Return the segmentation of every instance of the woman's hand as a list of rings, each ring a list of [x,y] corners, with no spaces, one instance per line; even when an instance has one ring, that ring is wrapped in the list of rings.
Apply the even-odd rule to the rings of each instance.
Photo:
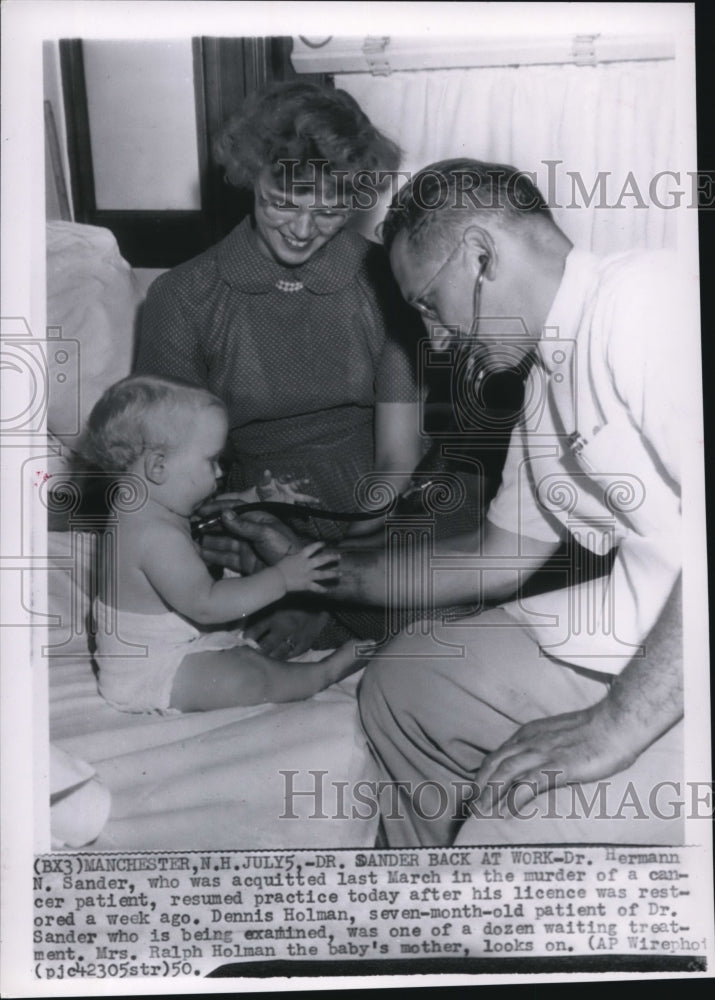
[[[306,478],[274,477],[270,470],[265,469],[258,484],[243,491],[224,493],[201,505],[199,512],[202,516],[207,517],[234,508],[239,508],[243,504],[265,501],[293,504],[318,505],[319,499],[305,491],[311,482]]]
[[[294,504],[316,505],[320,502],[316,497],[301,491],[309,488],[310,482],[307,478],[294,479],[281,477],[275,478],[269,470],[265,470],[261,480],[256,486],[257,498],[262,501],[280,502]]]
[[[278,607],[256,616],[253,622],[244,632],[245,637],[255,640],[266,654],[277,659],[287,659],[301,654],[309,649],[329,620],[329,612],[297,608]]]

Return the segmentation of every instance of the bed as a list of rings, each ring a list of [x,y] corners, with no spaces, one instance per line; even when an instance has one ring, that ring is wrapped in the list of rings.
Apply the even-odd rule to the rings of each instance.
[[[346,789],[371,774],[370,760],[359,724],[356,697],[359,674],[302,703],[236,708],[166,717],[120,713],[104,702],[97,693],[87,622],[100,529],[78,502],[50,521],[48,593],[49,688],[53,807],[51,814],[53,845],[94,850],[159,849],[163,850],[358,847],[374,844],[377,819],[368,806],[353,808]],[[136,273],[121,257],[111,232],[93,227],[58,221],[48,225],[48,326],[60,329],[63,340],[78,343],[75,400],[65,392],[49,396],[48,427],[57,454],[50,468],[50,482],[75,482],[80,499],[84,483],[78,430],[103,389],[130,371],[137,317],[152,274]],[[50,385],[56,382],[56,353],[50,357]],[[72,830],[63,825],[62,816],[73,816]]]

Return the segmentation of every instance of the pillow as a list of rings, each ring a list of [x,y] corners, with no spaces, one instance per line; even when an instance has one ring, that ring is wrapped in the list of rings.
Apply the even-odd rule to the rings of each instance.
[[[111,806],[111,796],[109,790],[98,779],[92,766],[51,744],[50,749],[50,816],[52,848],[79,847],[95,840],[107,822]]]
[[[79,450],[81,438],[77,433],[77,405],[79,401],[79,429],[83,427],[93,405],[108,386],[129,374],[133,359],[137,313],[143,294],[133,269],[122,257],[113,234],[106,229],[64,221],[51,221],[47,226],[47,325],[61,329],[62,340],[76,340],[78,344],[78,371],[65,373],[76,388],[76,395],[67,392],[67,381],[62,377],[62,391],[58,390],[57,374],[64,376],[56,359],[56,352],[48,352],[50,390],[47,422],[48,430],[73,450]]]

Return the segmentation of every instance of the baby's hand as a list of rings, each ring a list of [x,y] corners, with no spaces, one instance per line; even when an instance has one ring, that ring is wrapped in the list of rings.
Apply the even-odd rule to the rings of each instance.
[[[274,478],[270,470],[264,470],[262,481],[257,484],[256,491],[259,500],[266,501],[274,501],[292,504],[296,503],[314,505],[318,504],[318,498],[303,492],[310,482],[307,478],[298,479],[282,478]]]
[[[325,593],[328,589],[319,581],[335,580],[338,576],[338,569],[339,555],[333,551],[324,551],[324,542],[315,542],[303,548],[299,553],[284,558],[276,565],[284,577],[287,591],[307,591],[317,593]]]

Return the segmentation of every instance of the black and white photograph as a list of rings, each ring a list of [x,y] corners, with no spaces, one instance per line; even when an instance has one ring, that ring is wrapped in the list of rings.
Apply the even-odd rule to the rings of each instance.
[[[7,996],[93,995],[101,988],[148,993],[400,986],[712,977],[715,942],[713,922],[708,620],[698,217],[715,207],[713,176],[697,158],[694,4],[121,2],[11,1],[3,7],[2,525],[4,986]]]

